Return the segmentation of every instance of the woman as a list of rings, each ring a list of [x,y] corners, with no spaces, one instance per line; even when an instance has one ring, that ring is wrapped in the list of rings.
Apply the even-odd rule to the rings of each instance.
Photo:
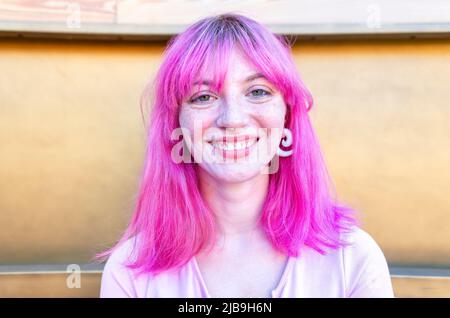
[[[312,97],[300,78],[292,58],[289,44],[284,37],[276,35],[254,20],[241,15],[229,13],[202,19],[170,41],[155,81],[156,89],[148,135],[147,151],[135,212],[125,233],[115,247],[97,256],[108,257],[102,277],[101,297],[394,297],[386,260],[377,243],[359,227],[353,210],[337,202],[308,114],[313,102]]]

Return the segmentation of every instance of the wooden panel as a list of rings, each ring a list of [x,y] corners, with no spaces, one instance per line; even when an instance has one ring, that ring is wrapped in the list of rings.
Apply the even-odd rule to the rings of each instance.
[[[438,297],[443,298],[450,298],[450,277],[419,277],[397,276],[392,277],[392,281],[396,297],[401,298],[423,298],[421,297],[436,298]]]
[[[125,1],[104,0],[84,1],[7,0],[0,3],[0,30],[4,33],[36,33],[45,36],[49,34],[86,34],[97,35],[114,34],[142,36],[173,34],[180,32],[189,24],[207,15],[229,12],[235,12],[247,15],[269,26],[274,32],[281,33],[322,36],[331,35],[357,35],[412,34],[425,34],[446,35],[450,34],[450,3],[445,0],[422,1],[418,0],[352,0],[344,1],[322,0],[282,0],[278,1],[264,0],[223,1],[219,0],[199,1],[167,1],[147,0]]]
[[[80,288],[67,288],[67,273],[41,273],[37,272],[35,273],[10,274],[0,273],[0,298],[9,297],[19,297],[30,298],[35,297],[58,298],[82,298],[95,298],[99,297],[101,278],[101,272],[83,272],[81,275],[81,283]]]
[[[45,22],[66,22],[72,18],[76,17],[79,12],[80,20],[84,23],[105,23],[114,24],[115,20],[116,0],[87,0],[77,1],[61,0],[57,1],[37,0],[4,0],[0,2],[0,21]]]
[[[102,271],[92,271],[88,272],[82,272],[80,278],[81,285],[77,288],[67,288],[67,273],[53,272],[39,273],[41,272],[14,274],[0,273],[0,298],[7,297],[50,297],[54,298],[61,297],[80,297],[97,298],[100,294],[101,279]],[[425,277],[403,276],[392,276],[392,281],[395,297],[400,298],[429,297],[450,297],[450,277]]]
[[[204,1],[167,1],[141,0],[139,1],[123,1],[118,3],[117,8],[118,23],[147,24],[151,23],[160,24],[188,24],[206,15],[232,11],[243,13],[256,18],[270,25],[312,25],[325,27],[342,27],[346,25],[357,25],[368,29],[383,28],[383,25],[404,24],[450,23],[450,4],[445,0],[422,1],[418,0],[348,0],[344,1],[316,0],[282,0],[278,1],[264,0],[259,1],[249,0],[242,0],[237,4],[232,1],[209,0],[207,7]]]

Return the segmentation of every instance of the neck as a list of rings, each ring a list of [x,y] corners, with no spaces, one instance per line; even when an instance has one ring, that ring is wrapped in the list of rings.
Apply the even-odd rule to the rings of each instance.
[[[248,235],[252,235],[259,231],[259,219],[268,189],[269,176],[266,174],[259,174],[253,178],[243,182],[235,183],[224,182],[213,178],[206,172],[202,169],[199,169],[198,174],[200,191],[203,197],[214,214],[220,235],[225,236],[237,236],[244,237]]]

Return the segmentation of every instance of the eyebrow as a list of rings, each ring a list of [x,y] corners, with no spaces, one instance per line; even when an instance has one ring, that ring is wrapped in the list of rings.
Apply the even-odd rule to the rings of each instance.
[[[268,79],[261,73],[256,73],[254,74],[253,74],[244,79],[243,82],[246,83],[253,81],[259,78]],[[194,85],[202,84],[200,85],[210,86],[211,82],[210,80],[201,80],[200,81],[196,81],[195,80]]]
[[[267,79],[262,73],[257,73],[252,75],[251,75],[247,77],[244,81],[245,82],[250,82],[256,79],[261,78],[268,80]]]

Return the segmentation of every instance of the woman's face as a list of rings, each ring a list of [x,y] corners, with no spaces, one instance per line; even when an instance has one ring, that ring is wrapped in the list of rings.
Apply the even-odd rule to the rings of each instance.
[[[262,76],[258,76],[258,71],[252,64],[247,61],[240,51],[234,50],[230,58],[222,94],[218,94],[207,84],[211,79],[209,72],[201,74],[191,91],[182,103],[179,116],[179,122],[183,132],[183,138],[196,163],[211,176],[216,179],[229,182],[242,182],[254,177],[263,171],[275,154],[282,137],[286,110],[286,106],[280,92],[267,80]]]

